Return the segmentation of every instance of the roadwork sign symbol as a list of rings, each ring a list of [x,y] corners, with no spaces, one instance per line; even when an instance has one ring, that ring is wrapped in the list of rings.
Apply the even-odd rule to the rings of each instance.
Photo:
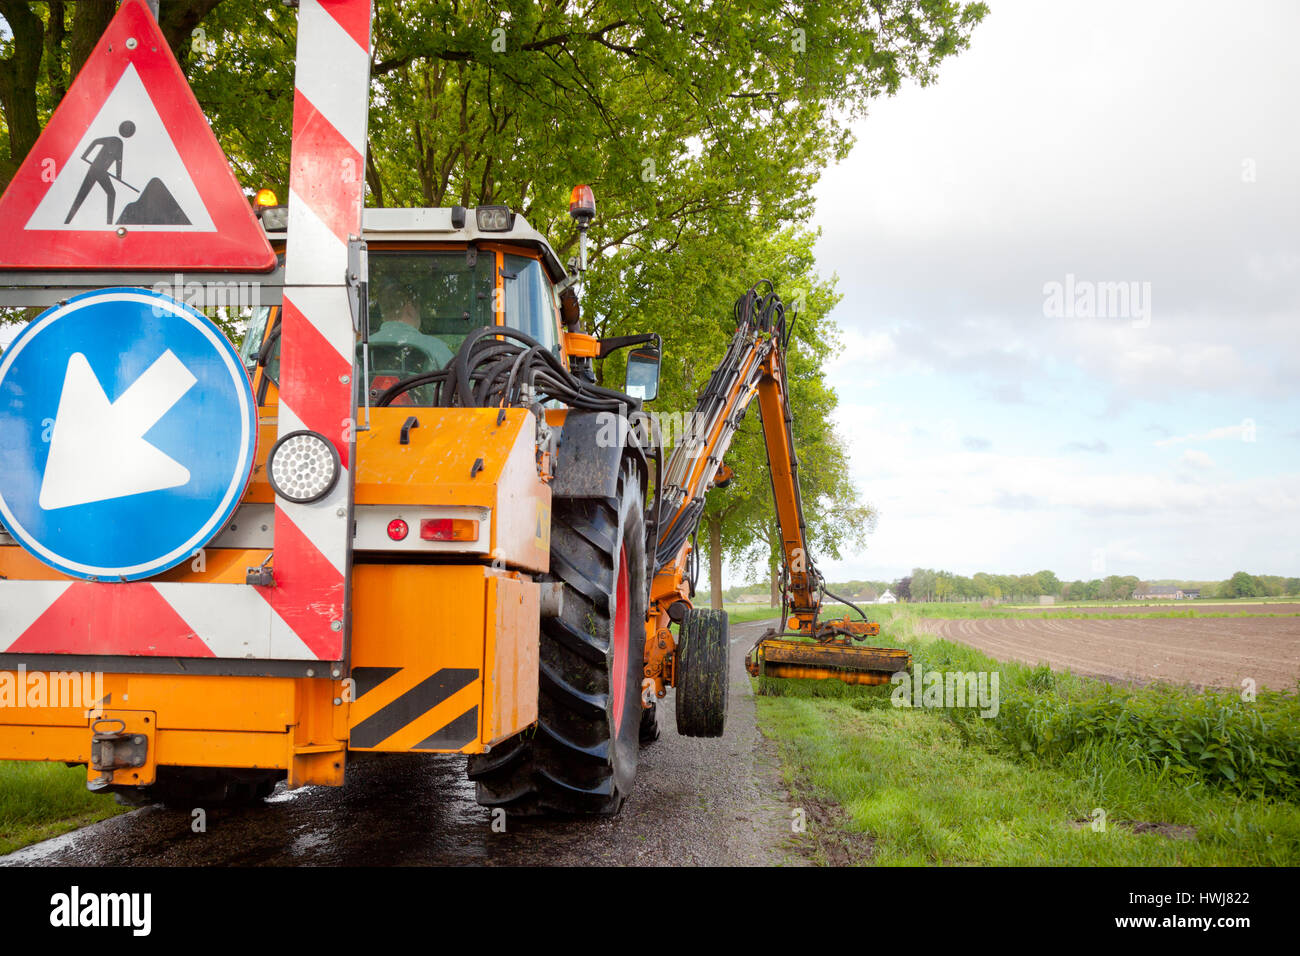
[[[211,232],[216,229],[134,66],[130,64],[74,150],[74,161],[64,165],[25,226],[30,230],[112,231],[122,225],[138,230],[177,232]]]
[[[0,220],[9,225],[0,236],[0,268],[270,270],[276,258],[155,21],[138,0],[126,0],[0,200]]]
[[[129,581],[152,576],[189,558],[218,532],[237,506],[251,472],[256,440],[256,406],[240,357],[218,328],[200,313],[162,294],[141,289],[116,289],[85,293],[47,311],[24,328],[0,358],[0,521],[32,555],[63,573],[88,579]]]

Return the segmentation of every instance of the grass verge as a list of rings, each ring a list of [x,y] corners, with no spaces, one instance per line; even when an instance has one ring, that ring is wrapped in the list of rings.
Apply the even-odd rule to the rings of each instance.
[[[0,855],[6,854],[29,844],[53,837],[126,810],[107,796],[91,793],[85,788],[86,772],[84,767],[68,767],[61,763],[0,761]]]
[[[731,623],[742,623],[770,619],[774,621],[780,615],[780,608],[772,608],[766,605],[757,606],[753,605],[724,605]]]
[[[1300,865],[1300,815],[1296,787],[1300,767],[1294,741],[1300,738],[1300,708],[1294,695],[1264,694],[1248,705],[1232,695],[1203,694],[1170,687],[1120,689],[1086,678],[996,661],[965,646],[915,633],[912,611],[897,610],[879,643],[907,647],[925,670],[999,672],[1001,705],[998,716],[983,720],[970,710],[894,707],[894,687],[850,687],[838,681],[757,681],[759,726],[779,743],[787,785],[794,797],[818,807],[799,846],[820,862],[845,862],[845,845],[859,848],[851,862],[887,864],[1098,865]]]

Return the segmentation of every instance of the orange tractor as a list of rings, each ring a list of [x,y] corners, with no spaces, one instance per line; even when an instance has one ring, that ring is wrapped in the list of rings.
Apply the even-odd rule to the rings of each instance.
[[[86,244],[107,251],[55,267],[0,252],[0,305],[44,307],[0,359],[0,758],[86,764],[90,789],[191,805],[262,798],[276,785],[343,785],[349,759],[368,753],[464,754],[481,803],[519,813],[615,813],[632,790],[640,745],[660,732],[659,705],[673,686],[679,733],[721,736],[730,678],[726,613],[693,607],[694,538],[708,488],[730,474],[722,460],[747,405],[759,397],[784,548],[782,627],[750,651],[750,672],[880,682],[909,664],[906,653],[859,646],[876,624],[819,619],[825,587],[807,552],[784,375],[790,326],[772,290],[752,290],[738,305],[735,337],[700,399],[690,433],[665,457],[642,409],[658,393],[659,334],[600,339],[581,332],[576,288],[595,202],[587,187],[575,188],[570,208],[584,242],[578,262],[567,266],[522,216],[503,206],[363,210],[361,187],[309,151],[364,149],[365,82],[350,102],[321,108],[340,134],[323,138],[315,112],[297,122],[289,203],[259,193],[257,218],[269,272],[172,272],[160,229],[179,228],[185,253],[204,190],[171,189],[185,225],[94,225]],[[324,43],[365,45],[357,0],[303,0],[300,7],[299,99],[338,93],[339,84],[314,76]],[[101,46],[130,65],[167,53],[164,42],[111,42],[157,30],[139,0],[127,0]],[[215,306],[248,308],[247,332],[237,352],[204,314]],[[630,347],[624,390],[597,386],[591,363]],[[26,228],[39,238],[41,189],[58,198],[59,181],[33,188]],[[0,204],[0,214],[23,200],[26,164]],[[45,149],[74,156],[75,137]],[[126,268],[134,248],[155,256]]]

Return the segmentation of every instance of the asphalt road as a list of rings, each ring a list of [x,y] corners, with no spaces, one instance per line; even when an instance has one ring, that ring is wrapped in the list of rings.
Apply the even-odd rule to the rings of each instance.
[[[251,865],[768,865],[789,862],[790,813],[778,780],[775,750],[756,730],[754,700],[742,663],[745,653],[769,621],[733,625],[730,705],[725,736],[711,741],[680,737],[675,731],[672,694],[667,698],[662,739],[642,750],[636,789],[617,817],[587,820],[507,820],[505,833],[493,833],[490,811],[475,804],[473,786],[465,779],[465,758],[387,755],[353,763],[343,788],[307,787],[287,793],[281,788],[261,807],[207,813],[207,833],[193,833],[190,814],[154,805],[0,857],[0,866],[108,865],[238,866]]]

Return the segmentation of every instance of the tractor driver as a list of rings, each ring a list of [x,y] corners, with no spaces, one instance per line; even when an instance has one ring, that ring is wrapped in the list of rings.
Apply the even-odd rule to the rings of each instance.
[[[379,303],[384,320],[378,329],[369,336],[370,345],[378,351],[386,352],[392,349],[399,353],[398,360],[402,371],[408,374],[419,374],[444,368],[454,358],[451,350],[440,338],[421,332],[420,292],[409,283],[393,278],[379,287]],[[377,363],[376,371],[382,366]]]

